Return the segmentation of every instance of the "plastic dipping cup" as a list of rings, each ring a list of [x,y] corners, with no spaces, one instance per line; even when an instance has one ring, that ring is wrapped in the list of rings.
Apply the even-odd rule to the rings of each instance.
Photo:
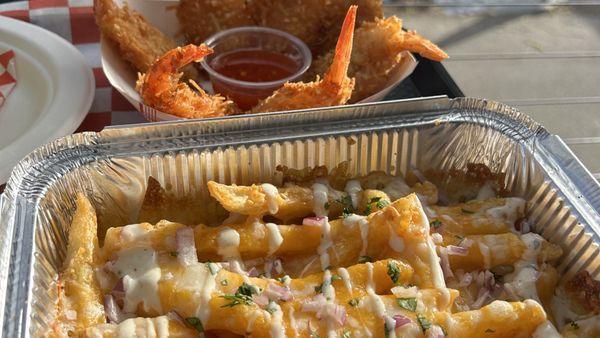
[[[299,81],[311,64],[312,58],[310,50],[301,40],[290,34],[279,30],[263,27],[248,26],[235,28],[219,32],[208,39],[205,43],[215,51],[202,60],[201,64],[208,73],[215,91],[231,99],[243,110],[248,110],[255,106],[259,100],[266,98],[285,83]]]

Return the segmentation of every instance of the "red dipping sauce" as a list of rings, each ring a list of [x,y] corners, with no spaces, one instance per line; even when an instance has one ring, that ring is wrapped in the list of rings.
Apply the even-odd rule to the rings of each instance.
[[[301,66],[297,61],[283,54],[259,49],[249,49],[245,50],[236,50],[218,55],[210,62],[210,66],[218,73],[228,78],[244,82],[261,83],[275,82],[288,78],[299,70]],[[213,77],[211,80],[215,91],[233,100],[242,110],[248,110],[257,104],[259,100],[263,99],[271,95],[274,90],[283,85],[283,83],[267,86],[263,88],[249,88],[238,83],[223,80]]]
[[[208,72],[214,91],[234,101],[241,110],[248,111],[261,100],[266,98],[286,82],[299,81],[310,65],[312,59],[310,51],[306,45],[299,39],[285,32],[265,27],[239,27],[217,33],[205,42],[209,47],[213,48],[214,53],[205,58],[201,63],[204,69]]]

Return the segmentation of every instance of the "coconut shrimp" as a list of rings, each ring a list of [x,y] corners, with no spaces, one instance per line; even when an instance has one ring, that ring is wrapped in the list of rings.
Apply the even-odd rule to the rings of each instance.
[[[277,90],[269,97],[261,102],[250,111],[253,113],[280,111],[311,108],[328,106],[343,105],[348,101],[352,93],[354,86],[354,79],[347,77],[347,72],[351,57],[357,6],[351,6],[343,23],[333,59],[330,67],[321,81],[318,77],[316,81],[308,83],[287,83],[281,88]]]
[[[427,58],[438,61],[448,58],[447,54],[430,41],[424,38],[413,31],[406,32],[402,30],[402,21],[394,16],[384,19],[377,19],[373,22],[366,22],[355,31],[355,42],[348,74],[356,79],[356,87],[349,102],[357,102],[381,90],[387,85],[390,73],[401,61],[400,53],[404,51],[415,52]],[[312,77],[325,72],[334,55],[334,50],[315,60],[307,76]]]
[[[234,103],[219,95],[209,95],[191,80],[197,91],[192,90],[188,85],[179,81],[183,75],[179,70],[192,62],[198,62],[204,57],[212,53],[212,49],[204,45],[186,45],[169,51],[153,63],[147,73],[140,75],[135,88],[140,94],[145,104],[163,112],[186,118],[193,118],[214,117],[234,114],[239,112]]]
[[[116,44],[122,58],[129,62],[136,70],[144,72],[148,70],[153,62],[159,57],[168,51],[176,47],[176,43],[156,28],[151,25],[144,17],[134,10],[129,9],[127,4],[120,8],[111,0],[94,0],[94,10],[96,21],[104,37]]]

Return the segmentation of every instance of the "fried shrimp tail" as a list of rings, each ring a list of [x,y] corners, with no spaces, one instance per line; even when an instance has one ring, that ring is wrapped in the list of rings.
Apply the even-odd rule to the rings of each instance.
[[[212,53],[212,49],[204,45],[186,45],[169,51],[152,64],[147,73],[140,75],[135,88],[140,94],[144,103],[160,111],[182,117],[189,118],[212,117],[228,115],[236,113],[237,109],[233,103],[218,95],[208,95],[196,85],[197,92],[193,91],[189,86],[179,81],[182,75],[179,70],[192,62],[198,62],[204,57]]]
[[[103,36],[115,44],[122,58],[129,62],[136,70],[144,72],[148,70],[153,62],[159,57],[167,51],[176,47],[176,43],[152,25],[141,15],[127,6],[119,7],[115,4],[113,0],[94,0],[94,10],[95,18]]]
[[[407,31],[403,36],[404,38],[401,44],[406,50],[417,53],[422,56],[429,59],[436,61],[441,61],[449,57],[448,55],[436,45],[429,40],[416,33],[415,31]]]
[[[276,91],[268,98],[260,102],[251,112],[254,113],[280,111],[321,107],[346,104],[352,94],[354,86],[354,79],[349,78],[347,74],[352,51],[357,6],[350,6],[342,27],[331,65],[322,80],[317,79],[316,81],[308,83],[287,83],[281,88]]]

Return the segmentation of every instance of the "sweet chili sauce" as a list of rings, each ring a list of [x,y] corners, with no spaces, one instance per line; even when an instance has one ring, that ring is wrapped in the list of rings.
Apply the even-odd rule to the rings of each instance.
[[[284,54],[275,52],[257,49],[241,49],[224,53],[217,56],[210,62],[210,66],[218,73],[228,78],[240,81],[256,83],[256,86],[245,86],[242,84],[217,78],[211,78],[214,90],[231,99],[243,110],[248,110],[257,104],[259,100],[263,99],[271,95],[273,91],[280,87],[284,83],[261,86],[259,83],[272,82],[284,79],[292,75],[298,71],[300,67],[300,62],[289,57]]]

